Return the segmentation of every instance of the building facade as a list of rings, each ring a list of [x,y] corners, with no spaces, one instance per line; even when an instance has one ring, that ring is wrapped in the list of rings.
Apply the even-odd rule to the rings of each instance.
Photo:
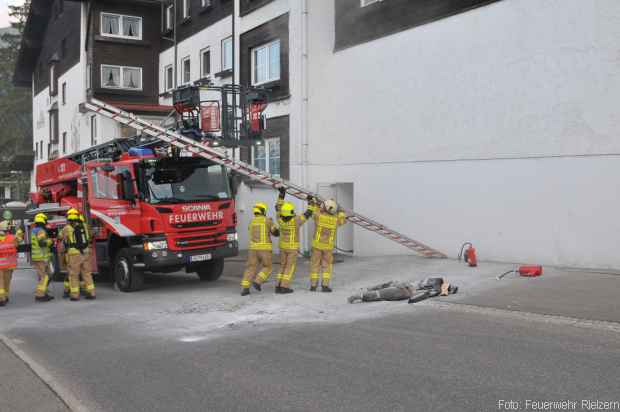
[[[113,1],[33,0],[15,75],[15,83],[33,89],[33,148],[36,164],[79,151],[115,138],[133,135],[136,131],[84,110],[83,103],[89,98],[94,97],[138,114],[158,119],[168,114],[172,107],[160,107],[158,92],[159,73],[157,64],[160,48],[160,4],[156,1]]]
[[[473,241],[482,259],[602,268],[619,268],[620,259],[612,248],[620,231],[615,216],[620,200],[614,177],[618,170],[620,118],[615,108],[620,86],[620,67],[617,63],[620,5],[613,0],[584,3],[578,0],[436,0],[166,0],[155,5],[150,2],[65,2],[65,14],[79,13],[80,44],[66,43],[69,63],[58,62],[59,85],[80,78],[66,120],[60,106],[59,134],[54,135],[52,114],[58,98],[51,94],[45,79],[32,75],[34,102],[35,146],[62,142],[62,132],[76,133],[67,150],[80,150],[91,135],[90,114],[80,112],[79,104],[92,94],[116,104],[161,110],[170,106],[172,88],[207,78],[217,85],[234,81],[271,89],[265,144],[235,151],[238,157],[264,170],[303,185],[455,257],[462,242]],[[360,255],[407,254],[402,247],[349,224],[339,235],[337,248]],[[274,190],[245,180],[239,187],[237,198],[241,243],[255,200],[275,202]],[[43,46],[33,67],[55,61],[53,49],[66,47],[57,41],[55,47]],[[97,119],[98,138],[115,138],[124,132],[116,125],[105,126]],[[134,17],[142,17],[141,39],[135,39]],[[141,68],[141,92],[135,91],[135,68]],[[53,34],[56,24],[48,26],[44,44],[59,36]],[[119,20],[102,16],[104,12],[120,15]],[[302,235],[308,248],[308,226]],[[107,80],[122,87],[108,87]]]

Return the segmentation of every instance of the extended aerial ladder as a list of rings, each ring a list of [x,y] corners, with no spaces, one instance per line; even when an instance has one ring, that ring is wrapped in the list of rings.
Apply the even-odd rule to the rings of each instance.
[[[288,194],[304,201],[310,196],[320,201],[326,201],[322,197],[300,186],[276,177],[271,176],[249,164],[231,158],[226,152],[204,143],[199,142],[175,132],[154,124],[97,99],[92,99],[84,104],[87,109],[116,121],[169,144],[182,150],[200,156],[230,169],[239,174],[273,187],[284,187]],[[350,210],[343,210],[347,216],[348,221],[400,244],[414,251],[423,256],[431,258],[447,258],[445,254],[426,245],[410,238],[375,221]]]

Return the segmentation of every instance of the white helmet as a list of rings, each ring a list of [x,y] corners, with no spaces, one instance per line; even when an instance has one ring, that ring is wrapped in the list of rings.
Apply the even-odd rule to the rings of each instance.
[[[325,211],[332,215],[337,213],[338,209],[338,206],[335,200],[331,199],[328,200],[324,202],[324,207]]]

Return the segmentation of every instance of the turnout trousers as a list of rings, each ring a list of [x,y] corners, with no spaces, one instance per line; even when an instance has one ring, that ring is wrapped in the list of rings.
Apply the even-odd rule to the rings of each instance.
[[[241,284],[242,288],[245,289],[250,288],[252,281],[260,285],[267,281],[271,275],[273,266],[272,261],[272,250],[250,250],[248,253],[248,258],[246,263],[246,267]]]
[[[10,284],[12,279],[13,269],[0,269],[0,302],[4,302],[8,300],[10,291]]]
[[[316,287],[319,281],[319,275],[322,270],[322,286],[329,286],[332,277],[333,269],[333,250],[324,250],[313,248],[310,261],[310,274],[311,286]]]
[[[37,276],[37,284],[35,294],[36,297],[42,297],[46,296],[48,291],[49,277],[49,261],[43,260],[41,261],[32,261],[32,265],[36,272]]]
[[[296,270],[296,266],[298,254],[298,250],[290,250],[280,249],[280,271],[277,277],[278,284],[282,287],[289,288],[294,276]]]
[[[90,253],[85,251],[84,254],[74,254],[68,255],[68,266],[70,290],[70,297],[78,300],[80,296],[80,275],[82,276],[87,294],[94,297],[96,294],[95,286],[92,275],[91,258]]]

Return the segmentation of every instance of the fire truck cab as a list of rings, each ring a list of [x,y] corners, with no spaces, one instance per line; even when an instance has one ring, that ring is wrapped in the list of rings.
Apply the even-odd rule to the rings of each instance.
[[[163,144],[138,138],[116,140],[67,157],[48,162],[37,167],[37,193],[32,195],[34,204],[51,203],[62,207],[76,207],[83,213],[90,225],[93,236],[93,248],[99,273],[110,273],[121,291],[134,291],[143,288],[144,272],[169,273],[184,270],[188,273],[196,273],[203,281],[215,281],[221,276],[224,266],[224,258],[238,255],[235,205],[227,169],[201,157],[183,156]]]

